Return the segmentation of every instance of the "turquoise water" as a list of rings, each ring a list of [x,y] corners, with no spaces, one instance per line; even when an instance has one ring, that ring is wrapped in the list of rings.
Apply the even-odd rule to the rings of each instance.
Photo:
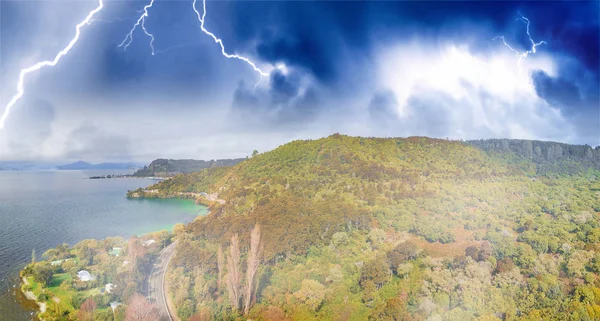
[[[191,221],[197,216],[206,214],[208,209],[189,200],[128,200],[125,196],[126,191],[147,186],[156,182],[149,179],[105,179],[89,180],[89,176],[127,173],[122,171],[0,171],[0,320],[31,320],[31,313],[16,303],[15,292],[18,288],[18,270],[31,259],[31,252],[34,248],[39,256],[48,249],[63,243],[73,244],[88,238],[102,239],[111,236],[121,236],[126,237],[162,230],[171,230],[176,223],[185,223]]]

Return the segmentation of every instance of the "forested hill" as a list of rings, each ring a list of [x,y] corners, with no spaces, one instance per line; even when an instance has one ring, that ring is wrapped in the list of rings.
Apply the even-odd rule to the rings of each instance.
[[[177,160],[173,159],[157,159],[153,161],[147,166],[135,172],[132,176],[143,177],[150,177],[155,176],[166,177],[173,176],[178,174],[195,172],[207,168],[211,168],[228,166],[232,166],[242,162],[246,158],[239,158],[237,159],[223,159],[204,161],[205,160],[182,159]]]
[[[503,139],[488,139],[486,140],[477,140],[467,141],[466,143],[482,149],[489,153],[493,153],[505,157],[513,155],[533,161],[538,167],[540,172],[545,172],[560,171],[573,173],[585,168],[590,168],[600,169],[600,146],[593,148],[588,145],[574,145],[552,142],[529,140]]]
[[[486,151],[469,143],[419,137],[389,139],[352,137],[336,134],[323,139],[293,141],[272,151],[257,155],[233,167],[181,175],[147,188],[153,196],[172,197],[180,193],[208,193],[224,201],[211,203],[209,215],[198,219],[177,231],[178,245],[171,267],[169,289],[180,318],[234,319],[243,314],[248,318],[260,320],[332,320],[337,319],[414,320],[437,319],[467,320],[564,319],[591,320],[600,317],[600,219],[600,172],[584,160],[547,158],[547,162],[536,162],[534,158],[538,145],[542,156],[553,147],[532,141],[533,159],[510,149],[502,153],[489,146]],[[539,172],[541,163],[555,165],[576,164],[577,171]],[[255,284],[247,271],[258,254],[253,249],[262,249]],[[260,225],[260,242],[250,242],[252,226]],[[244,282],[254,283],[245,294],[241,294]],[[524,141],[508,141],[508,146],[515,144],[527,145]]]

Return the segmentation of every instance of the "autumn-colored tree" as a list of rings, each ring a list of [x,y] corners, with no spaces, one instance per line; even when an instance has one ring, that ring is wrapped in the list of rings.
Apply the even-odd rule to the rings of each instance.
[[[326,289],[322,284],[317,281],[309,279],[304,279],[300,290],[294,293],[294,296],[302,302],[307,305],[307,307],[313,311],[317,311],[321,305],[325,297]]]
[[[373,260],[366,263],[363,267],[361,271],[361,277],[360,282],[363,287],[367,284],[368,281],[372,281],[375,285],[377,289],[381,288],[391,277],[392,272],[389,267],[387,262],[382,257],[378,257]]]
[[[130,300],[126,310],[125,317],[125,321],[160,321],[161,313],[158,307],[154,304],[148,301],[145,297],[136,292]]]
[[[211,320],[210,309],[206,307],[204,307],[200,309],[200,311],[190,317],[189,321],[207,321]]]
[[[257,223],[251,232],[250,243],[250,250],[247,261],[246,280],[244,300],[244,315],[247,315],[249,312],[252,299],[253,290],[256,286],[255,277],[259,266],[262,247],[260,241],[260,227]]]
[[[137,262],[139,258],[143,257],[146,253],[146,249],[141,243],[137,236],[130,237],[127,247],[127,255],[129,262],[128,266],[130,272],[134,272],[137,268]]]
[[[94,313],[97,307],[96,303],[92,298],[88,298],[87,300],[83,302],[77,314],[77,320],[82,321],[93,321],[94,319]]]
[[[417,255],[418,247],[413,243],[409,241],[398,244],[392,251],[387,254],[389,264],[393,271],[396,271],[399,266],[409,260],[414,259]]]
[[[478,260],[479,258],[479,249],[475,246],[470,246],[465,249],[465,256],[471,257],[474,260]]]
[[[235,310],[239,310],[240,306],[240,299],[241,295],[240,292],[241,274],[240,267],[240,257],[239,242],[238,235],[236,234],[231,237],[230,254],[227,259],[227,267],[228,271],[227,278],[227,283],[230,301],[232,306]]]
[[[221,286],[221,285],[225,261],[224,256],[223,250],[221,245],[219,245],[217,255],[217,261],[218,273],[217,286],[219,290]]]

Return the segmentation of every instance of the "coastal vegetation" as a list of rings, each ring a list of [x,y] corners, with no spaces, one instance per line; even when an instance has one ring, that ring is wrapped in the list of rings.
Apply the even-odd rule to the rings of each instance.
[[[183,320],[600,320],[600,148],[543,142],[500,140],[465,142],[415,137],[400,139],[350,137],[336,134],[323,139],[294,141],[230,167],[212,168],[176,176],[143,189],[128,192],[128,197],[194,198],[203,203],[210,197],[210,213],[164,236],[165,242],[176,240],[176,251],[167,270],[166,287],[175,314]],[[74,269],[66,276],[56,269],[48,280],[43,262],[33,263],[22,272],[37,287],[48,287],[57,275],[72,283]],[[101,271],[104,253],[91,255],[77,247],[67,251],[78,267]],[[138,271],[120,271],[109,280],[139,280],[145,268],[156,256],[140,256]],[[127,304],[143,288],[122,282],[120,302]],[[56,249],[52,259],[65,258],[65,250]],[[103,302],[95,301],[97,310]],[[73,305],[70,312],[82,307]]]
[[[216,168],[226,166],[233,166],[245,160],[245,158],[239,158],[237,159],[223,159],[204,161],[205,160],[182,159],[177,160],[171,159],[157,159],[153,161],[148,165],[136,171],[132,176],[137,177],[169,177],[184,173],[190,173],[202,170],[208,168]]]
[[[440,320],[526,320],[553,319],[591,320],[600,318],[599,256],[600,228],[597,215],[600,210],[599,150],[581,145],[581,158],[563,157],[569,148],[556,149],[549,143],[529,157],[510,150],[481,149],[470,143],[425,138],[383,139],[334,135],[320,140],[295,141],[254,157],[217,175],[207,173],[187,175],[149,187],[161,196],[183,191],[217,193],[226,203],[210,205],[210,214],[187,225],[178,235],[177,250],[168,274],[170,295],[181,320],[228,319],[285,320]],[[260,225],[260,264],[250,280],[247,274],[252,256],[252,229]],[[244,296],[233,290],[248,282],[257,282],[252,296]],[[251,307],[240,305],[249,298]],[[548,157],[549,150],[557,156]]]
[[[101,240],[84,240],[71,247],[65,243],[43,253],[41,262],[34,260],[20,272],[23,279],[22,291],[37,301],[41,308],[39,318],[43,320],[90,320],[111,321],[134,320],[130,318],[141,309],[146,312],[150,309],[156,309],[155,304],[149,302],[139,293],[147,293],[147,276],[152,268],[152,264],[162,249],[171,242],[171,234],[164,231],[146,235],[141,238],[133,237],[128,241],[118,237]],[[148,321],[159,321],[157,313],[155,318],[144,318]]]

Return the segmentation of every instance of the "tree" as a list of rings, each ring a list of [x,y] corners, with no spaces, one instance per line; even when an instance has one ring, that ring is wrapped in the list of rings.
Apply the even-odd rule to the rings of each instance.
[[[130,237],[127,247],[127,255],[129,262],[128,266],[130,271],[132,272],[136,271],[138,259],[144,256],[146,251],[144,246],[140,242],[139,238],[136,236]]]
[[[498,273],[502,273],[507,272],[511,270],[516,266],[511,258],[503,258],[497,262],[496,271]]]
[[[255,149],[252,153],[252,157],[254,157],[258,155],[260,153],[256,150]]]
[[[309,279],[303,279],[301,289],[294,294],[297,298],[308,306],[311,310],[316,311],[319,309],[325,296],[325,288],[322,284],[317,281]]]
[[[465,256],[471,257],[472,259],[476,261],[479,260],[479,249],[475,246],[470,246],[465,249]]]
[[[224,255],[223,250],[221,245],[219,244],[217,255],[217,263],[218,273],[217,286],[219,290],[221,287],[222,278],[224,267]]]
[[[88,298],[88,299],[84,301],[80,308],[80,309],[77,314],[77,320],[82,321],[93,321],[94,319],[94,310],[95,312],[97,306],[95,301],[91,298]]]
[[[112,309],[111,310],[110,308],[105,311],[96,311],[94,318],[94,321],[114,321],[114,315]]]
[[[130,300],[125,313],[125,321],[159,321],[161,316],[160,310],[158,308],[155,304],[149,302],[145,297],[138,293],[135,293]]]
[[[255,277],[259,266],[262,247],[260,241],[260,227],[257,223],[251,232],[250,245],[250,252],[247,261],[246,281],[244,303],[244,315],[248,315],[250,308],[253,290],[256,286]]]
[[[383,257],[378,257],[371,261],[366,263],[362,269],[361,274],[361,285],[365,285],[367,281],[372,281],[378,289],[384,284],[391,278],[391,271],[387,263]]]
[[[53,276],[54,272],[54,270],[52,266],[46,263],[37,263],[39,264],[35,264],[33,268],[33,272],[34,280],[41,283],[45,285],[49,284]]]
[[[236,234],[231,237],[230,254],[227,259],[227,266],[228,270],[227,279],[227,283],[230,301],[232,306],[235,310],[239,310],[240,306],[240,285],[241,281],[240,262],[240,255],[238,235]]]
[[[416,258],[418,247],[413,243],[408,241],[398,244],[392,251],[388,253],[388,260],[393,271],[396,271],[399,266],[409,260]]]
[[[584,275],[585,271],[585,267],[590,261],[593,258],[594,254],[592,251],[575,250],[570,256],[566,266],[568,274],[572,276],[580,278]]]

